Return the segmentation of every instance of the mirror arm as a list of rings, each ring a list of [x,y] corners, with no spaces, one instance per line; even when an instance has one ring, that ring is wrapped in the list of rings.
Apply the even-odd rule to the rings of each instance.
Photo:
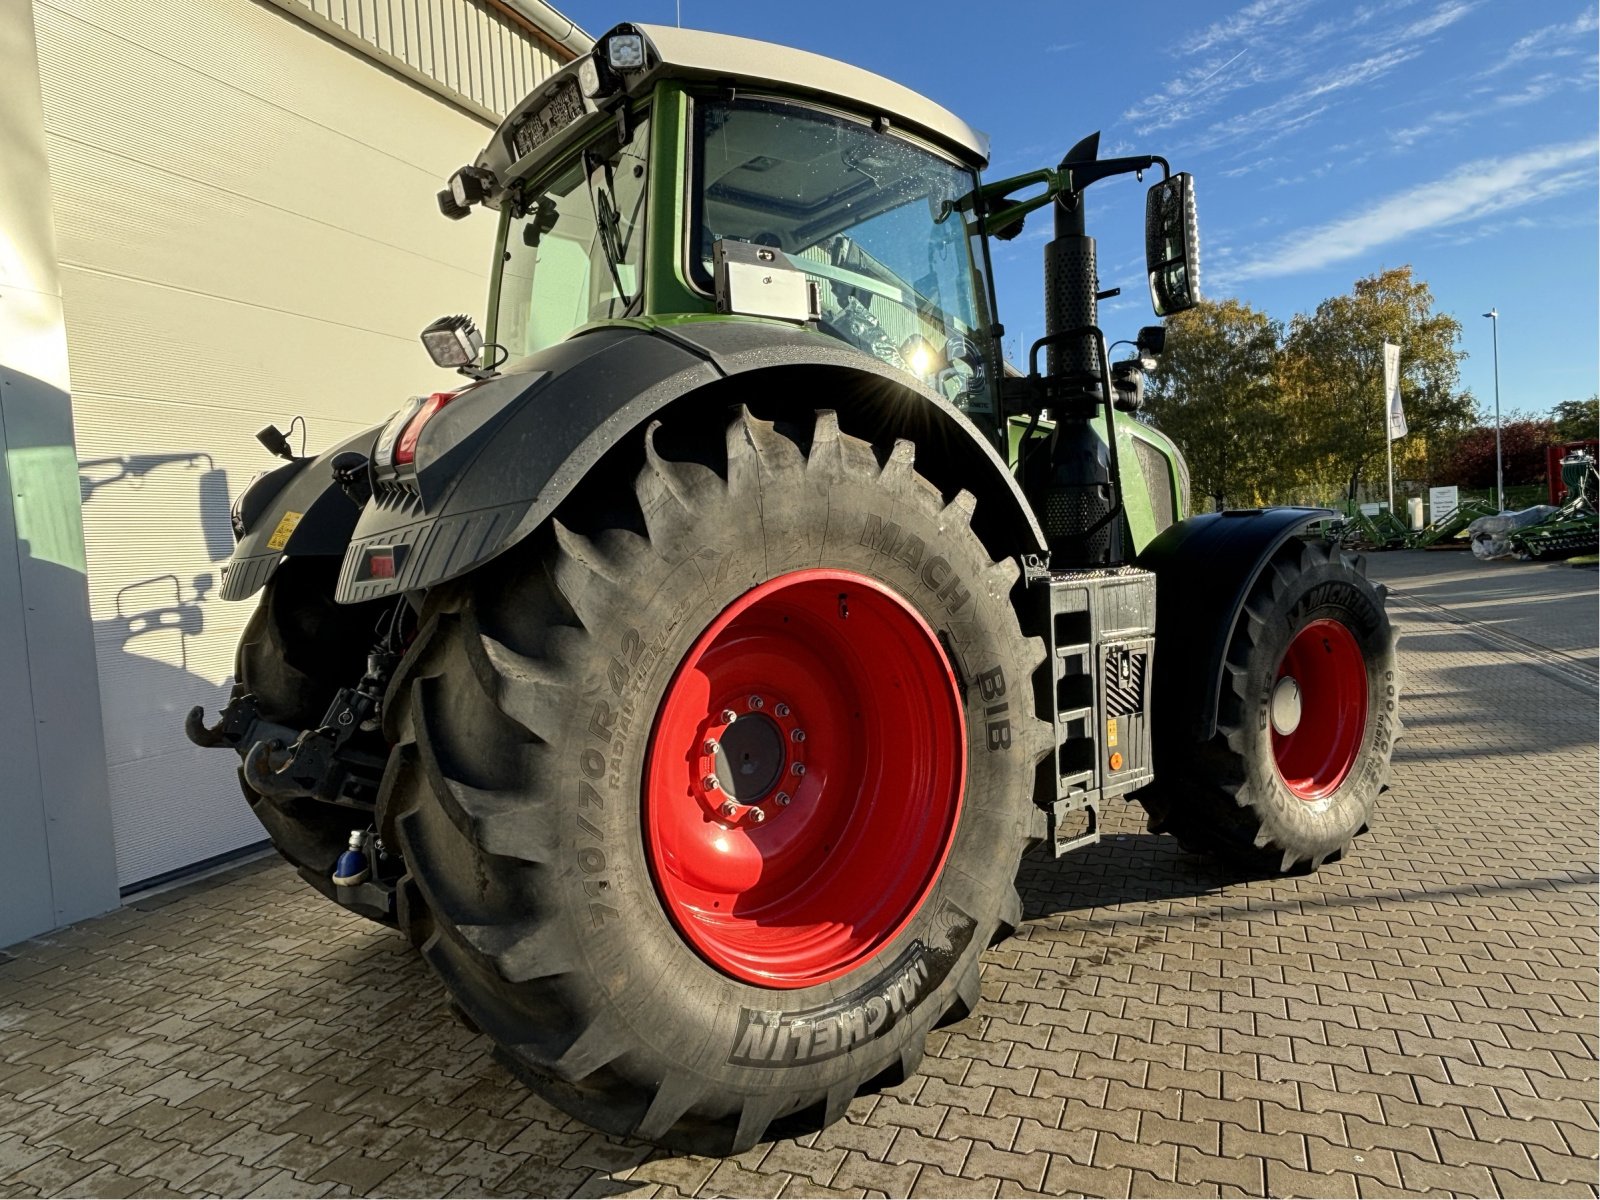
[[[1038,196],[1010,204],[1004,207],[985,211],[986,226],[991,230],[1003,229],[1015,221],[1019,221],[1027,215],[1051,202],[1058,194],[1056,190],[1051,189]]]
[[[947,211],[982,212],[990,229],[1003,228],[1054,200],[1082,191],[1096,181],[1118,174],[1139,173],[1159,165],[1163,171],[1163,179],[1170,178],[1170,166],[1164,157],[1151,155],[1118,158],[1066,165],[1058,169],[1044,169],[1006,178],[983,185],[950,204]],[[1010,201],[1011,194],[1023,188],[1043,184],[1044,192],[1022,200]]]

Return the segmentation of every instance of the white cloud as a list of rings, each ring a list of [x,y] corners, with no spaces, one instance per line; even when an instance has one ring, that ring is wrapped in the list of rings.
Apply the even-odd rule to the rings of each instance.
[[[1227,46],[1266,30],[1282,26],[1291,20],[1307,7],[1308,0],[1255,0],[1228,17],[1214,23],[1184,45],[1184,50],[1191,54],[1202,54],[1222,46]]]
[[[1588,36],[1600,29],[1600,19],[1594,9],[1589,9],[1570,22],[1552,24],[1537,29],[1513,43],[1504,56],[1488,72],[1497,73],[1520,65],[1534,58],[1568,57],[1584,50],[1593,51],[1593,38]],[[1582,39],[1583,47],[1566,44],[1575,39]]]
[[[1429,233],[1467,220],[1476,220],[1542,200],[1594,181],[1595,138],[1547,146],[1507,159],[1486,159],[1466,164],[1441,179],[1407,189],[1329,223],[1301,231],[1262,254],[1226,272],[1231,281],[1287,275],[1320,269],[1414,234]]]
[[[1468,14],[1477,5],[1466,0],[1447,0],[1427,16],[1415,21],[1398,34],[1399,39],[1408,40],[1430,36],[1453,24]]]
[[[1596,78],[1595,64],[1589,62],[1583,70],[1575,74],[1563,75],[1547,72],[1523,79],[1517,89],[1485,98],[1473,109],[1452,108],[1430,114],[1414,125],[1393,131],[1389,135],[1391,141],[1398,149],[1406,149],[1421,141],[1475,120],[1481,120],[1496,111],[1532,104],[1565,90],[1593,85]],[[1482,95],[1481,89],[1471,95]]]
[[[1402,15],[1405,3],[1335,10],[1332,16],[1314,23],[1299,19],[1308,6],[1303,0],[1258,0],[1213,23],[1175,49],[1187,61],[1162,88],[1128,107],[1122,115],[1142,135],[1206,119],[1212,123],[1187,143],[1194,152],[1242,141],[1253,145],[1287,135],[1313,121],[1316,98],[1371,83],[1421,55],[1430,40],[1471,13],[1482,0],[1441,0],[1423,15]],[[1253,99],[1239,105],[1245,92]]]

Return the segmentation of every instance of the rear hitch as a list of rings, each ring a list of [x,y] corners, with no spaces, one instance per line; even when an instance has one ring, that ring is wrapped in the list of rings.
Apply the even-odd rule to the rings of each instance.
[[[326,727],[304,731],[288,746],[279,738],[258,741],[242,754],[244,779],[256,791],[265,796],[286,799],[305,796],[326,802],[365,806],[373,803],[383,768],[382,758],[347,747],[335,731]]]
[[[226,747],[233,749],[250,745],[263,738],[296,735],[294,730],[261,719],[254,694],[236,692],[214,726],[205,725],[203,706],[193,707],[185,718],[184,728],[186,735],[194,744],[206,748]]]
[[[320,724],[314,729],[297,730],[262,719],[254,696],[237,690],[214,727],[205,725],[203,708],[196,707],[186,717],[185,730],[191,741],[203,747],[228,747],[241,754],[243,778],[259,796],[283,800],[302,797],[363,808],[374,805],[387,756],[364,749],[354,740],[361,734],[374,734],[381,726],[382,696],[403,654],[398,647],[406,604],[398,603],[384,638],[369,653],[366,672],[356,687],[339,689]]]

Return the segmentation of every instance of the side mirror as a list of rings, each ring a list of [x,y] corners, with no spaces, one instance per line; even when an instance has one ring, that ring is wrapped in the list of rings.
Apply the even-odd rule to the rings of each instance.
[[[1154,370],[1159,356],[1164,350],[1166,329],[1160,325],[1142,327],[1135,340],[1135,345],[1141,365],[1145,371]]]
[[[1199,243],[1193,177],[1187,173],[1178,173],[1151,186],[1147,195],[1146,229],[1147,266],[1152,303],[1157,316],[1167,316],[1193,308],[1200,301],[1199,278]]]
[[[1113,406],[1120,411],[1134,413],[1142,407],[1144,396],[1144,369],[1140,359],[1130,359],[1112,363]]]
[[[483,338],[470,317],[465,315],[440,317],[421,332],[420,337],[433,362],[441,368],[459,369],[475,363],[483,346]]]

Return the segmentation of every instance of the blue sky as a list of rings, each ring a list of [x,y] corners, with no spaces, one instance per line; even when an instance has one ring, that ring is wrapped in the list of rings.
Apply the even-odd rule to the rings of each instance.
[[[991,135],[991,179],[1053,163],[1078,138],[1099,128],[1103,155],[1154,152],[1196,175],[1202,234],[1203,289],[1211,296],[1234,295],[1284,321],[1377,270],[1409,263],[1462,325],[1462,381],[1484,405],[1494,396],[1488,308],[1500,310],[1500,389],[1503,409],[1540,412],[1600,388],[1597,297],[1597,17],[1584,0],[1388,0],[1359,5],[1329,0],[1271,0],[1197,5],[1130,0],[1108,5],[1056,2],[974,4],[682,0],[683,25],[781,42],[850,61],[925,93]],[[1089,193],[1090,232],[1100,239],[1101,287],[1123,286],[1123,296],[1102,307],[1102,324],[1117,338],[1152,320],[1142,279],[1142,198],[1131,178],[1096,185]],[[1036,220],[1020,239],[1001,249],[995,272],[1007,342],[1042,333],[1040,245],[1049,222]],[[594,35],[621,20],[673,23],[674,0],[638,0],[626,9],[583,0],[556,4]]]

